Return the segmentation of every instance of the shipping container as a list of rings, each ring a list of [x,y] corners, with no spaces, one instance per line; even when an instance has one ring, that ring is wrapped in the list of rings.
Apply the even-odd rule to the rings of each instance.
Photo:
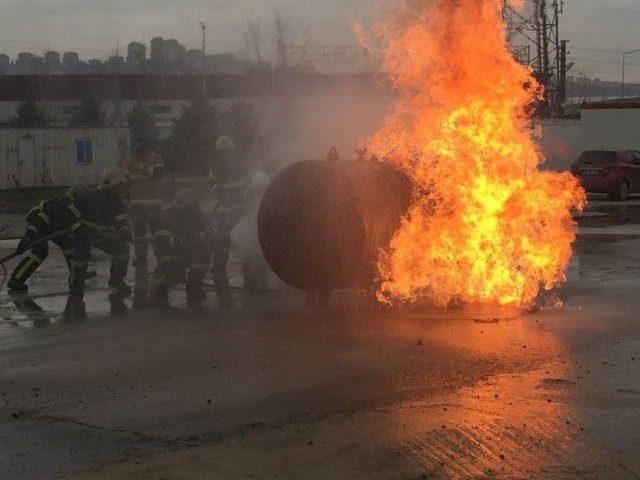
[[[130,146],[130,136],[128,128],[2,128],[0,132],[0,190],[53,186],[60,187],[85,183],[90,185],[97,184],[103,172],[128,162]]]

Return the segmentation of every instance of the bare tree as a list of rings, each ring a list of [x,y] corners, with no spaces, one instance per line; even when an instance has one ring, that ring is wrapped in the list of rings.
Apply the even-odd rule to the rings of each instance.
[[[274,13],[275,38],[276,54],[277,66],[286,67],[288,63],[288,44],[290,43],[291,31],[291,25],[289,19],[279,11],[277,8]]]
[[[263,64],[262,51],[262,45],[263,37],[261,23],[257,20],[247,17],[245,24],[245,40],[248,51],[253,53],[258,64]]]

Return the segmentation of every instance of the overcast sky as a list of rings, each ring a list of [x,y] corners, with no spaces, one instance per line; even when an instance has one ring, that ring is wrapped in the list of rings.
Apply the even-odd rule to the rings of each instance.
[[[351,31],[353,21],[371,15],[376,0],[28,0],[0,0],[0,50],[13,56],[20,51],[42,52],[49,48],[60,51],[71,50],[79,52],[82,57],[105,57],[114,53],[119,45],[122,53],[130,41],[135,40],[148,44],[152,36],[174,37],[189,48],[199,48],[200,42],[199,20],[208,24],[209,35],[207,47],[210,52],[229,51],[241,54],[245,53],[244,24],[247,18],[265,19],[265,30],[270,30],[275,7],[288,14],[295,26],[296,40],[309,44],[349,44],[356,43]],[[582,51],[577,47],[623,50],[640,48],[640,0],[566,0],[563,22],[563,36],[571,41],[573,56],[587,60],[580,66],[596,73],[614,74],[617,69],[618,56]]]

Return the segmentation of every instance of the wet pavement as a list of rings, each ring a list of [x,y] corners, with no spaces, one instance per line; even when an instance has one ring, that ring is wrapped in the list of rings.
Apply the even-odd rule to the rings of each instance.
[[[91,281],[88,296],[90,321],[68,325],[55,316],[48,322],[34,322],[17,310],[3,292],[0,298],[0,479],[135,479],[288,478],[633,479],[640,478],[640,227],[640,202],[627,204],[626,213],[610,202],[594,202],[580,220],[582,228],[565,287],[556,293],[565,303],[559,310],[551,297],[535,312],[470,306],[453,310],[370,311],[349,292],[337,294],[328,310],[309,310],[300,295],[289,290],[258,294],[235,291],[236,309],[220,309],[212,292],[203,312],[186,312],[181,290],[172,294],[176,309],[168,313],[153,311],[137,312],[124,319],[111,319],[106,309],[105,257],[96,256],[99,277]],[[34,279],[33,295],[50,312],[61,312],[66,271],[58,251],[52,250],[52,257]],[[11,252],[12,242],[0,242],[0,254]]]

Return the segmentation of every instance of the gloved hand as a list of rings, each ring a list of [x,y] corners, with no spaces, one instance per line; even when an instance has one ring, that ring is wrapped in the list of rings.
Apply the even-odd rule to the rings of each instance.
[[[20,255],[24,253],[29,250],[29,248],[30,242],[25,239],[22,239],[16,249],[16,253]]]

